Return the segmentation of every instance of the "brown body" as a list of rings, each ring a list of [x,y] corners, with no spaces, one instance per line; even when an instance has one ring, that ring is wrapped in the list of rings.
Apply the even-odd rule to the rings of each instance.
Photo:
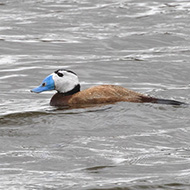
[[[157,103],[157,99],[129,90],[120,86],[112,85],[101,85],[99,86],[95,86],[85,90],[76,93],[72,95],[65,96],[64,94],[60,93],[56,93],[52,98],[50,104],[52,106],[67,106],[72,107],[96,104],[105,104],[118,102],[122,101],[129,102],[134,102],[141,103],[148,102]]]

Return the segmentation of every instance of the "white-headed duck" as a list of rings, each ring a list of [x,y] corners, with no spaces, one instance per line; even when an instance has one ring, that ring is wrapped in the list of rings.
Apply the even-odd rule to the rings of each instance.
[[[80,86],[78,76],[72,71],[64,69],[59,69],[45,78],[40,86],[31,90],[31,92],[40,93],[44,91],[56,90],[57,92],[52,98],[50,102],[50,106],[67,106],[72,107],[85,106],[97,104],[109,104],[123,101],[127,102],[146,103],[154,103],[163,104],[178,105],[185,104],[185,103],[173,100],[160,99],[141,94],[116,85],[102,85],[96,86],[80,91]]]

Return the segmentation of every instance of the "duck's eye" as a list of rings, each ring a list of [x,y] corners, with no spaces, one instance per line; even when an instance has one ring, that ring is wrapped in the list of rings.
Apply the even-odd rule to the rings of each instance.
[[[42,87],[45,87],[46,85],[46,83],[42,83]]]
[[[57,74],[59,77],[63,77],[64,75],[63,74],[58,72]]]

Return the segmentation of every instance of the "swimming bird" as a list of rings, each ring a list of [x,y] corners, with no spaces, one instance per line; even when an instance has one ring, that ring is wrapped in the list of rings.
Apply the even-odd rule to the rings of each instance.
[[[168,104],[173,105],[180,105],[185,103],[173,100],[161,99],[148,96],[125,88],[120,86],[114,85],[102,85],[96,86],[80,91],[80,86],[78,77],[76,73],[70,70],[63,69],[59,69],[54,72],[45,78],[39,87],[32,89],[31,92],[40,93],[44,91],[56,90],[58,92],[51,98],[50,105],[52,106],[56,106],[60,107],[65,106],[72,107],[85,106],[99,104],[109,104],[123,101],[125,102],[148,103]]]

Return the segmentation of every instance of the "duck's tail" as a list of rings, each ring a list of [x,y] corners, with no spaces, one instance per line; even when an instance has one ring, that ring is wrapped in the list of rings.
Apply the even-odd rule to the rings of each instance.
[[[162,99],[157,99],[155,103],[162,104],[175,105],[189,105],[187,104],[186,103],[174,100]]]
[[[189,105],[189,104],[182,102],[174,100],[162,99],[150,97],[149,96],[147,97],[142,97],[142,102],[146,102],[149,103],[147,102],[152,103],[160,104],[175,105]]]

